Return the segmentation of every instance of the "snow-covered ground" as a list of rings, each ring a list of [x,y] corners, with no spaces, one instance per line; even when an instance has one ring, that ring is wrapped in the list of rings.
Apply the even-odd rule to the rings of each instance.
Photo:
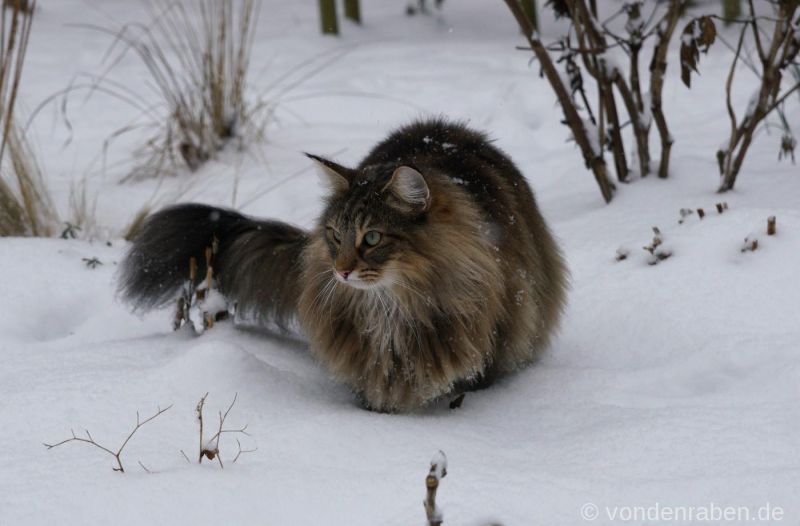
[[[446,524],[575,525],[597,505],[597,524],[620,524],[608,515],[617,507],[748,507],[752,517],[767,505],[783,519],[756,523],[800,524],[800,169],[777,161],[778,135],[759,133],[734,192],[719,197],[714,150],[729,133],[721,86],[730,56],[720,45],[704,57],[690,92],[679,83],[674,49],[664,95],[675,142],[670,180],[650,178],[622,186],[612,204],[606,205],[571,144],[548,86],[530,66],[512,19],[500,1],[448,0],[440,16],[408,18],[400,1],[363,0],[364,28],[345,23],[340,39],[318,35],[315,1],[264,1],[253,61],[253,88],[278,104],[265,145],[247,154],[229,152],[197,173],[166,181],[117,184],[136,144],[135,134],[112,143],[103,162],[103,141],[137,115],[135,109],[102,94],[70,97],[64,126],[60,101],[42,109],[30,128],[62,215],[67,218],[70,187],[84,183],[97,208],[90,240],[0,239],[0,524],[204,524],[403,525],[423,523],[424,478],[434,451],[445,450],[450,464],[438,496]],[[220,325],[200,337],[172,332],[170,311],[136,317],[114,299],[114,272],[126,246],[118,235],[134,213],[156,194],[155,204],[192,200],[238,207],[246,212],[311,226],[320,208],[321,191],[304,150],[353,163],[392,128],[416,116],[445,114],[489,131],[525,172],[564,248],[572,274],[571,294],[561,333],[542,362],[484,391],[468,394],[460,410],[435,407],[415,415],[385,415],[366,412],[309,357],[303,344]],[[136,2],[117,0],[41,1],[24,78],[23,108],[29,112],[81,73],[102,74],[109,37],[79,24],[114,26],[145,16]],[[195,404],[206,391],[209,421],[239,393],[228,422],[249,427],[241,447],[258,449],[231,463],[238,447],[230,436],[222,444],[224,471],[216,463],[188,464],[179,450],[194,458],[197,447]],[[126,474],[113,473],[114,458],[83,443],[46,450],[43,445],[89,429],[97,441],[115,449],[135,425],[137,409],[143,418],[172,403],[172,409],[141,429],[122,454]],[[140,66],[131,56],[108,75],[153,101]],[[654,267],[645,263],[653,226],[659,227],[674,256]],[[754,83],[743,73],[734,103],[744,109]],[[680,208],[705,208],[705,220],[693,215],[678,225]],[[758,251],[740,252],[744,237],[758,235]],[[766,217],[777,215],[778,235],[765,236]],[[796,125],[800,120],[796,97],[788,115]],[[631,251],[626,261],[614,261],[619,246]],[[730,209],[720,216],[713,206],[724,199]],[[103,263],[93,270],[82,259],[96,257]],[[739,524],[747,520],[695,522]]]

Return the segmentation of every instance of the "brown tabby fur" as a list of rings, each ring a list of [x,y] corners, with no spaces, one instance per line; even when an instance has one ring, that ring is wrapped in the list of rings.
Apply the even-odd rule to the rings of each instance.
[[[148,220],[123,266],[123,291],[128,298],[146,307],[163,303],[181,270],[173,256],[164,256],[171,239],[181,246],[200,245],[198,240],[177,239],[177,225],[214,213],[199,229],[197,236],[213,234],[221,239],[220,272],[222,291],[238,304],[238,309],[284,324],[295,317],[309,339],[312,352],[336,377],[354,389],[368,408],[383,411],[407,411],[463,388],[477,387],[533,361],[550,342],[564,305],[567,273],[559,248],[540,214],[529,186],[512,162],[480,133],[442,120],[428,120],[402,127],[377,146],[354,170],[314,156],[331,185],[331,194],[317,226],[310,234],[281,223],[257,221],[229,211],[189,204],[160,212]],[[380,232],[380,242],[371,247],[363,238],[368,231]],[[136,266],[148,265],[141,273]]]
[[[300,322],[309,334],[313,353],[338,377],[359,392],[370,407],[383,410],[408,410],[452,391],[457,384],[476,383],[516,369],[532,361],[548,344],[564,304],[566,273],[560,252],[537,208],[531,190],[510,160],[478,134],[462,126],[436,121],[403,127],[376,148],[354,171],[326,162],[327,168],[347,179],[329,199],[327,210],[304,252],[303,289],[299,302]],[[383,277],[386,283],[370,290],[355,289],[332,279],[332,259],[337,255],[325,230],[330,223],[341,229],[396,231],[401,236],[386,262],[379,266],[359,258],[357,266],[376,267],[376,282]],[[423,174],[430,191],[430,203],[424,212],[397,211],[391,192],[382,191],[396,168],[408,164]]]

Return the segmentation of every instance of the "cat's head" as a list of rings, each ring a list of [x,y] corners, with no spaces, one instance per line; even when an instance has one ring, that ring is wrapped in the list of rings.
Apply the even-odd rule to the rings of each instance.
[[[329,189],[327,205],[322,215],[320,227],[327,247],[327,254],[335,279],[341,283],[357,289],[369,289],[375,287],[390,287],[398,283],[403,284],[405,272],[414,265],[414,259],[421,255],[417,253],[420,236],[424,236],[424,229],[431,202],[431,192],[424,176],[412,166],[377,165],[361,170],[352,170],[322,158],[308,155],[319,164],[323,181]]]

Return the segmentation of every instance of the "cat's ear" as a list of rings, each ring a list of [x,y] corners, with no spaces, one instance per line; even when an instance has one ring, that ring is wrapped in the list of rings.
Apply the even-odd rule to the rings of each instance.
[[[348,191],[352,177],[352,170],[344,167],[332,161],[309,153],[305,153],[306,156],[314,161],[322,178],[323,183],[334,193]]]
[[[414,211],[421,212],[427,210],[430,204],[430,190],[422,174],[414,168],[407,166],[400,166],[394,172],[390,180],[386,185],[383,190],[390,190],[395,197]]]

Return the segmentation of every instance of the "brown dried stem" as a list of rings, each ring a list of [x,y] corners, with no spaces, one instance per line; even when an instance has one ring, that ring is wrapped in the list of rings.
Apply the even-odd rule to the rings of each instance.
[[[640,175],[643,177],[649,173],[650,155],[649,150],[649,128],[642,120],[642,112],[639,108],[634,94],[625,82],[624,78],[617,71],[613,76],[613,80],[629,114],[633,132],[637,145]]]
[[[571,131],[575,141],[581,151],[586,166],[591,169],[605,201],[610,202],[613,197],[614,187],[613,183],[609,180],[605,162],[600,152],[594,151],[585,126],[571,97],[545,47],[539,38],[532,23],[516,0],[504,0],[514,16],[530,47],[540,64],[544,75],[547,79],[555,93],[564,114],[565,120]]]
[[[196,407],[196,411],[198,419],[199,425],[199,450],[198,463],[201,463],[204,455],[204,427],[203,408],[205,404],[206,399],[209,393],[207,391],[201,398],[198,403]]]
[[[440,526],[443,522],[443,514],[436,504],[436,496],[440,480],[445,477],[447,473],[446,466],[446,455],[440,450],[431,462],[430,468],[425,480],[426,490],[426,498],[424,502],[424,506],[428,523],[428,526]]]
[[[778,2],[777,7],[777,18],[774,22],[773,32],[768,49],[764,47],[759,35],[759,23],[765,17],[757,17],[750,1],[751,17],[742,24],[740,35],[726,84],[726,101],[731,122],[731,133],[727,149],[718,151],[717,156],[722,181],[718,191],[723,192],[733,189],[747,152],[758,126],[770,113],[781,105],[789,95],[800,88],[800,83],[796,83],[780,94],[783,70],[792,64],[800,46],[792,22],[800,4],[796,2]],[[734,71],[743,48],[742,44],[748,29],[753,33],[761,65],[759,90],[742,121],[738,123],[730,101]]]
[[[669,44],[687,0],[671,0],[667,13],[657,25],[656,42],[650,67],[650,97],[651,113],[660,137],[661,147],[661,154],[658,173],[659,178],[668,178],[671,149],[674,140],[670,133],[663,110],[662,95],[665,75],[667,68],[667,53],[669,49]]]
[[[772,236],[776,234],[776,217],[774,216],[769,216],[767,222],[767,235]]]
[[[71,429],[72,437],[53,444],[43,443],[48,450],[65,444],[71,442],[83,442],[94,446],[113,456],[116,461],[117,465],[113,470],[119,472],[125,472],[121,459],[121,455],[124,449],[134,435],[141,427],[150,422],[171,408],[171,405],[163,409],[159,407],[157,412],[152,416],[142,421],[138,411],[136,414],[136,424],[134,428],[125,439],[118,449],[114,451],[96,442],[91,435],[87,428],[85,431],[87,438],[79,437]],[[142,466],[145,470],[149,472],[143,465]]]
[[[3,169],[0,175],[0,236],[44,236],[52,234],[57,215],[39,164],[25,135],[16,122],[15,106],[21,89],[20,85],[28,45],[31,35],[36,1],[24,2],[18,0],[13,2],[6,1],[0,8],[0,134],[0,163]]]
[[[238,448],[238,451],[232,462],[232,463],[236,463],[241,455],[244,454],[251,453],[257,451],[258,448],[248,449],[242,449],[241,443],[238,438],[236,440]]]
[[[573,24],[579,43],[580,52],[585,68],[597,82],[599,93],[599,114],[607,116],[609,127],[609,133],[611,148],[618,180],[623,183],[627,180],[628,170],[626,157],[621,132],[621,128],[612,86],[617,71],[610,71],[604,59],[598,57],[606,52],[608,46],[603,34],[598,31],[596,17],[591,13],[584,0],[572,0],[568,5]],[[599,141],[602,146],[605,135],[605,131],[602,118],[599,127],[600,136]]]
[[[200,429],[200,446],[199,450],[198,463],[202,463],[204,457],[210,460],[217,460],[221,468],[225,468],[220,455],[220,449],[219,445],[222,434],[229,433],[237,433],[247,435],[247,424],[237,429],[225,429],[224,424],[238,397],[237,393],[224,413],[219,411],[219,424],[216,433],[207,441],[204,440],[204,424],[203,409],[208,393],[206,393],[200,400],[197,405],[196,410],[198,417]],[[241,454],[256,450],[242,450],[239,443],[239,451],[235,457],[234,462],[238,459]]]

